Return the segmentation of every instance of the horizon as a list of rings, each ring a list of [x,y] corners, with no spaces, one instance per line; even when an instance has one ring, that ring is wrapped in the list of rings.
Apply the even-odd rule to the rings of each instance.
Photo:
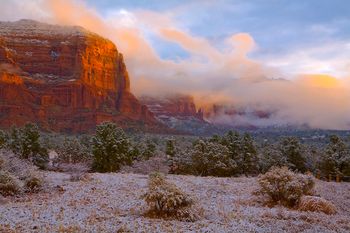
[[[350,21],[346,9],[350,4],[346,1],[310,1],[306,2],[270,1],[262,3],[258,1],[190,1],[186,3],[179,1],[168,1],[164,3],[157,1],[106,1],[42,0],[24,1],[13,0],[2,3],[0,21],[15,21],[23,18],[64,25],[78,25],[112,40],[124,55],[131,80],[131,91],[139,96],[143,95],[160,96],[166,94],[187,94],[193,96],[198,107],[209,109],[214,103],[232,105],[236,108],[255,109],[273,113],[270,119],[257,119],[249,115],[243,119],[232,119],[224,113],[215,120],[228,122],[239,121],[252,123],[264,126],[279,124],[307,125],[312,128],[331,129],[350,129],[350,61],[347,57],[350,51],[350,32],[346,27]],[[19,13],[13,15],[14,10]]]

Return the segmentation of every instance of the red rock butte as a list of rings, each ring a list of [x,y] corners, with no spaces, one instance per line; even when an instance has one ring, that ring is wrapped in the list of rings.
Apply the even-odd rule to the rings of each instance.
[[[44,129],[60,132],[76,133],[92,131],[96,125],[104,121],[113,121],[125,128],[146,128],[159,127],[159,123],[145,105],[141,104],[130,91],[130,81],[123,57],[112,42],[80,27],[52,25],[29,20],[22,20],[15,22],[0,22],[0,127],[7,128],[13,125],[20,126],[28,122],[34,122]]]

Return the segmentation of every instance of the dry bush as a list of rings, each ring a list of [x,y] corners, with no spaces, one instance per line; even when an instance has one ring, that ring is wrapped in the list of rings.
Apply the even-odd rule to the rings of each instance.
[[[12,196],[17,194],[20,193],[21,189],[21,182],[14,176],[8,172],[4,171],[0,171],[0,194],[5,197],[8,196]]]
[[[147,160],[135,161],[134,162],[131,166],[124,166],[121,168],[121,172],[129,173],[144,174],[150,174],[154,172],[168,173],[169,169],[167,162],[167,159],[163,156],[154,156]]]
[[[9,151],[4,150],[0,151],[0,158],[3,162],[2,161],[1,169],[10,173],[17,177],[21,180],[25,180],[28,176],[28,174],[31,174],[38,170],[31,162],[25,159],[21,159],[10,151]]]
[[[84,182],[88,182],[93,180],[93,178],[89,173],[85,173],[73,172],[75,173],[71,173],[70,176],[69,180],[72,182],[78,182],[82,181]]]
[[[43,179],[39,176],[36,174],[32,174],[25,180],[24,184],[26,191],[31,193],[35,193],[40,191],[41,189],[42,191],[43,183]]]
[[[4,159],[0,157],[0,170],[4,168],[3,167],[5,163]]]
[[[336,212],[336,208],[333,203],[321,197],[311,196],[304,196],[302,197],[301,198],[298,206],[298,210],[305,211],[318,212],[322,212],[329,215],[331,214],[335,214]]]
[[[298,174],[293,172],[286,167],[272,167],[268,172],[264,174],[259,176],[258,180],[260,188],[257,193],[263,195],[268,196],[270,204],[281,204],[288,207],[293,207],[297,205],[303,195],[309,195],[313,193],[314,181],[312,177],[310,176]]]
[[[150,217],[166,218],[182,220],[187,221],[195,221],[198,217],[191,211],[191,207],[194,203],[193,199],[183,192],[177,187],[173,184],[166,181],[164,175],[157,173],[153,173],[149,175],[149,180],[148,187],[149,189],[147,193],[143,195],[143,198],[149,206],[149,210],[146,215]]]

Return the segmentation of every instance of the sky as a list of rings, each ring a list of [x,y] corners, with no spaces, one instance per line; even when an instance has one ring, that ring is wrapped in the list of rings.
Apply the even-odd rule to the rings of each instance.
[[[131,79],[131,89],[137,95],[162,95],[172,93],[190,94],[194,96],[198,106],[208,109],[215,103],[219,103],[249,109],[255,109],[274,112],[270,119],[256,119],[252,115],[243,119],[231,118],[223,113],[217,120],[229,123],[246,122],[266,126],[272,124],[305,124],[315,128],[336,129],[350,129],[350,13],[350,2],[346,0],[297,0],[293,1],[281,0],[193,0],[181,1],[169,0],[165,1],[147,0],[140,1],[116,0],[1,0],[0,20],[15,20],[27,18],[58,24],[82,26],[112,40],[124,55]]]

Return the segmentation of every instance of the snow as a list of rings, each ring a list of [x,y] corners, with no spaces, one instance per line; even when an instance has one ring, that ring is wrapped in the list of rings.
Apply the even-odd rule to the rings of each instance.
[[[27,36],[44,34],[45,35],[49,34],[53,36],[56,35],[80,36],[84,36],[88,31],[81,27],[77,26],[72,26],[52,25],[31,20],[24,19],[19,21],[11,22],[0,22],[0,36],[9,36],[13,37],[13,35],[20,36]],[[36,39],[31,39],[34,44]],[[41,40],[36,42],[42,42]]]
[[[330,183],[318,181],[316,188],[318,194],[334,203],[339,211],[336,215],[328,215],[321,213],[312,213],[295,211],[280,207],[268,208],[259,203],[260,198],[251,194],[257,187],[256,178],[222,178],[167,175],[168,179],[196,199],[198,212],[201,216],[200,220],[193,222],[167,221],[159,219],[152,219],[142,216],[147,207],[140,197],[147,189],[147,175],[125,173],[97,174],[90,174],[92,179],[78,182],[70,182],[68,174],[61,173],[45,172],[46,180],[50,186],[44,192],[10,200],[7,204],[0,205],[0,232],[11,229],[20,232],[68,232],[115,232],[119,230],[134,232],[350,232],[350,183]],[[65,191],[61,192],[53,187],[60,185]]]

